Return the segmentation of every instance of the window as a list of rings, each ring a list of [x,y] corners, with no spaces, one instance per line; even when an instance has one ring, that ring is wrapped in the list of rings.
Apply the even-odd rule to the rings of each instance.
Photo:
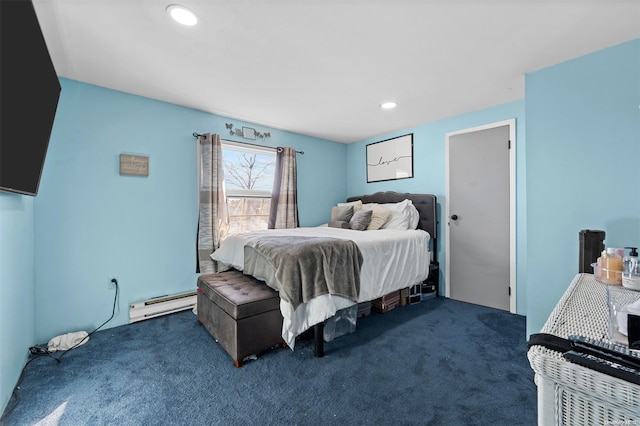
[[[227,198],[230,224],[228,234],[239,233],[267,229],[269,216],[272,190],[275,171],[275,162],[276,157],[274,149],[233,142],[222,140],[222,149],[225,178],[225,187]]]

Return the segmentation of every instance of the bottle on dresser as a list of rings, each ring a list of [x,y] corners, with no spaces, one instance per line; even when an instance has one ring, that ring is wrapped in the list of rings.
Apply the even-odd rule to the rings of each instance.
[[[629,288],[636,290],[640,290],[640,270],[638,266],[638,253],[636,247],[624,247],[630,250],[629,254],[623,257],[623,267],[622,286]]]
[[[606,284],[615,285],[621,285],[622,283],[623,261],[622,256],[618,253],[618,249],[614,248],[608,248],[602,252],[600,258],[598,258],[597,263],[600,267],[600,281]]]

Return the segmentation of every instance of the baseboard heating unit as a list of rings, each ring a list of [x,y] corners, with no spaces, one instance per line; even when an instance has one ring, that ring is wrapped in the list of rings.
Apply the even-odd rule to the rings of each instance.
[[[192,309],[196,303],[197,291],[183,293],[167,296],[156,297],[143,302],[135,303],[130,305],[129,313],[130,319],[129,323],[132,323],[172,313],[188,309]]]

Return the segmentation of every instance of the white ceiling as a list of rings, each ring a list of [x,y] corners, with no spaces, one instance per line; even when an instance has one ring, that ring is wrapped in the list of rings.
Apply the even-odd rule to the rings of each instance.
[[[640,0],[198,0],[33,0],[57,72],[60,76],[263,125],[335,141],[347,143],[524,98],[524,74],[636,38],[640,37]],[[172,21],[164,11],[170,3],[181,3],[198,13],[199,25],[186,28]],[[380,110],[379,103],[393,99],[399,104],[395,110]]]

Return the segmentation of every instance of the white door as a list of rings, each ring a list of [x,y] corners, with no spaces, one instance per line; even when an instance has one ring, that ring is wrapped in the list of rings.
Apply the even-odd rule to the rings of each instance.
[[[446,275],[446,295],[454,299],[504,310],[515,312],[515,194],[515,119],[447,135],[447,213],[445,218],[447,226]]]

